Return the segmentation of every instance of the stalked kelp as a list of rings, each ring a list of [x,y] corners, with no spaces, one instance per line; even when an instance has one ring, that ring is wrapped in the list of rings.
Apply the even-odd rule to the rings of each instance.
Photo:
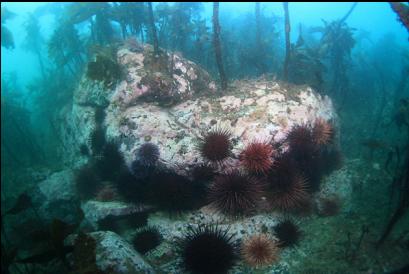
[[[90,236],[82,232],[78,234],[78,235],[74,242],[73,255],[73,270],[79,273],[89,273],[102,274],[103,272],[98,269],[96,262],[96,241]]]
[[[213,5],[213,15],[212,19],[213,27],[213,43],[216,60],[217,65],[221,84],[221,88],[226,91],[227,85],[227,80],[226,75],[224,69],[222,54],[220,38],[220,33],[219,12],[219,2],[214,2]]]

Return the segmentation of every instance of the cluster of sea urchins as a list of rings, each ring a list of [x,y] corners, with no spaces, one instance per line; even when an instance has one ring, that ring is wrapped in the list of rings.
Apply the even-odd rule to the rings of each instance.
[[[301,213],[311,207],[310,194],[317,191],[322,177],[339,162],[340,154],[333,141],[335,134],[333,124],[320,118],[312,124],[294,125],[281,144],[276,144],[270,141],[253,141],[247,144],[238,156],[242,170],[231,170],[215,176],[208,189],[208,200],[216,209],[225,214],[234,216],[247,214],[256,210],[258,205],[265,204],[259,202],[265,197],[272,208],[286,212]],[[233,156],[232,135],[230,130],[218,128],[206,134],[198,147],[204,161],[211,165],[226,168],[227,159]]]
[[[191,178],[177,174],[174,170],[160,165],[160,151],[158,146],[152,143],[144,143],[136,151],[134,160],[129,169],[124,165],[122,157],[115,145],[98,144],[99,138],[95,138],[95,146],[101,155],[96,164],[97,169],[84,169],[78,176],[82,188],[90,181],[95,180],[94,170],[103,175],[107,175],[105,171],[115,169],[115,176],[106,179],[115,180],[119,195],[133,202],[145,202],[159,209],[174,212],[192,209],[206,192],[207,202],[224,214],[235,217],[252,214],[260,209],[260,205],[270,205],[272,209],[288,212],[301,211],[309,201],[311,193],[318,190],[320,177],[327,173],[331,166],[336,166],[334,158],[340,156],[333,143],[335,134],[332,123],[319,119],[313,125],[305,124],[293,126],[282,143],[276,144],[271,141],[252,141],[245,145],[236,158],[233,154],[233,143],[232,134],[229,130],[218,128],[207,133],[197,147],[204,161],[192,168]],[[288,219],[274,226],[274,232],[279,241],[275,241],[266,234],[256,234],[242,241],[241,248],[232,240],[233,236],[218,226],[202,225],[196,228],[190,227],[182,240],[178,244],[185,270],[195,273],[226,273],[235,263],[240,253],[248,266],[261,267],[275,263],[279,256],[279,248],[296,245],[300,239],[301,231],[296,224]],[[135,246],[143,252],[150,250],[161,241],[157,230],[149,229],[138,234],[134,240]],[[237,159],[242,167],[219,173],[218,169],[226,169],[229,157]],[[327,202],[322,204],[324,211],[332,213],[334,206]],[[96,188],[90,188],[88,192],[92,194],[96,192]]]

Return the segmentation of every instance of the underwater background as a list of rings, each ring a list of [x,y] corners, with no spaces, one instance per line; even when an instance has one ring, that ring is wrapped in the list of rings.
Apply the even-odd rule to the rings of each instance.
[[[17,3],[1,2],[1,272],[6,273],[409,273],[409,7],[406,2],[384,3],[297,3],[151,2]]]

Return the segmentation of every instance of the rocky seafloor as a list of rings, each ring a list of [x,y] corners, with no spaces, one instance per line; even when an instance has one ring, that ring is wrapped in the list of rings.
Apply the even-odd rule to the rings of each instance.
[[[182,237],[188,225],[217,223],[220,228],[229,230],[235,240],[239,241],[255,233],[272,233],[272,229],[286,214],[274,210],[256,212],[251,216],[236,218],[224,215],[210,205],[206,205],[197,210],[173,214],[156,209],[152,205],[131,203],[117,194],[107,199],[90,198],[82,199],[76,187],[75,170],[88,163],[90,156],[79,153],[80,146],[86,147],[92,155],[91,137],[96,128],[102,127],[106,139],[117,144],[128,168],[132,166],[136,152],[141,145],[148,142],[157,145],[160,151],[159,164],[184,176],[190,176],[193,167],[206,162],[198,149],[198,144],[209,131],[222,128],[230,131],[234,145],[232,155],[239,155],[245,146],[253,141],[283,142],[293,126],[313,123],[318,119],[329,121],[336,127],[338,119],[330,98],[323,96],[306,86],[295,86],[270,79],[238,80],[231,83],[227,91],[219,91],[208,73],[195,64],[176,54],[163,53],[160,63],[153,61],[151,46],[125,45],[117,50],[117,62],[123,70],[123,76],[115,83],[104,83],[90,79],[85,74],[74,94],[73,103],[62,110],[56,119],[61,125],[62,150],[66,157],[67,169],[47,175],[28,192],[36,212],[34,217],[31,211],[6,217],[6,231],[10,239],[22,242],[21,230],[28,235],[35,230],[34,219],[49,222],[56,219],[72,224],[81,221],[79,228],[96,240],[95,257],[97,269],[106,273],[184,273],[179,254],[174,243]],[[362,177],[363,162],[345,159],[343,167],[324,177],[318,190],[312,196],[312,212],[307,216],[295,216],[304,236],[296,247],[281,250],[279,262],[260,269],[251,268],[240,260],[229,273],[372,273],[371,271],[386,271],[402,258],[381,258],[375,254],[366,254],[373,230],[365,234],[364,244],[356,246],[357,239],[362,235],[361,216],[353,201],[366,183],[382,172],[369,166],[369,176]],[[102,227],[100,222],[109,216],[124,217],[147,212],[147,226],[156,227],[164,239],[159,246],[145,254],[139,254],[131,244],[132,236],[142,228],[126,225],[119,229]],[[322,216],[317,208],[322,199],[336,196],[342,206],[337,216]],[[214,167],[221,173],[228,169],[241,169],[239,157],[231,157],[226,161]],[[102,123],[98,125],[95,118],[98,109],[102,109],[105,115]],[[76,232],[65,239],[65,244],[74,243],[78,236]],[[337,140],[342,132],[338,131],[332,145],[338,147]],[[75,260],[75,255],[68,260]]]

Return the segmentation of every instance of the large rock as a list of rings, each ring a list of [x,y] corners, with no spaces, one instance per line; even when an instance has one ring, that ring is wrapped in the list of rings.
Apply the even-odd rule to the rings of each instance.
[[[103,232],[99,231],[88,234],[96,241],[95,253],[96,257],[96,264],[99,270],[117,274],[143,273],[146,274],[155,273],[155,271],[129,243],[125,241],[116,233],[109,231]],[[66,243],[70,245],[74,244],[77,235],[71,235],[66,239]]]
[[[124,108],[112,103],[107,109],[108,114],[105,121],[107,128],[107,136],[121,144],[121,148],[128,162],[133,160],[135,151],[139,145],[147,141],[157,144],[160,148],[162,162],[171,166],[188,166],[203,161],[195,147],[203,134],[214,128],[224,128],[230,130],[235,142],[234,151],[236,155],[245,145],[254,140],[282,140],[293,125],[303,123],[312,122],[319,117],[328,120],[335,120],[335,114],[330,98],[322,96],[308,87],[283,85],[272,81],[259,80],[257,81],[236,81],[232,86],[223,96],[201,96],[168,108],[164,108],[151,103],[141,103]],[[237,165],[237,159],[231,159],[229,166]]]

